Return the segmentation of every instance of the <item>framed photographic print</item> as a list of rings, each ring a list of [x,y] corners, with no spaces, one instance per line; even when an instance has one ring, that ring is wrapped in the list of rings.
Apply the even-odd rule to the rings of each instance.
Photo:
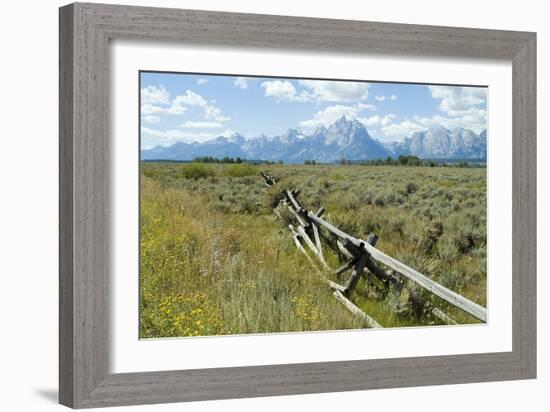
[[[60,403],[77,408],[532,378],[536,376],[535,224],[536,36],[532,33],[77,3],[60,8]]]

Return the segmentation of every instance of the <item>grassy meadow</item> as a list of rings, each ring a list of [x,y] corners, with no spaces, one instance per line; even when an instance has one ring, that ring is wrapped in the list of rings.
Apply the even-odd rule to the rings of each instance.
[[[326,209],[324,218],[349,234],[364,239],[373,231],[380,237],[377,248],[479,304],[486,306],[486,168],[375,166],[353,165],[270,165],[143,162],[141,166],[140,235],[140,337],[145,338],[332,330],[366,327],[333,297],[320,275],[296,248],[287,225],[291,218],[282,207],[279,211],[285,223],[273,213],[283,189],[300,189],[299,199],[306,208],[315,210],[322,206]],[[361,280],[349,299],[385,327],[429,326],[442,323],[414,304],[419,301],[428,301],[445,311],[459,323],[477,323],[476,319],[409,284],[400,294],[393,289],[381,296],[376,286]],[[344,263],[336,251],[324,246],[325,257],[332,269]],[[259,173],[263,169],[280,179],[276,185],[266,188]],[[343,282],[330,273],[323,273],[335,281]]]

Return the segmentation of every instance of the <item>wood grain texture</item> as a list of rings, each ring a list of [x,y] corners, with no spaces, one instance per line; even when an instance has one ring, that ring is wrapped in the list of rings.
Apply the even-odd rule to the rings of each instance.
[[[532,376],[536,376],[536,237],[536,96],[536,36],[532,35],[525,43],[513,59],[513,147],[513,221],[512,225],[513,247],[512,265],[513,269],[513,353],[519,357],[518,368],[522,368]]]
[[[60,30],[59,59],[60,70],[59,77],[59,131],[60,135],[59,154],[59,269],[59,401],[65,404],[73,404],[74,400],[73,396],[74,368],[73,362],[74,354],[73,346],[74,338],[73,272],[73,189],[73,120],[74,104],[73,97],[74,83],[73,56],[74,20],[70,14],[71,7],[60,12],[59,21]]]
[[[294,394],[531,378],[536,375],[536,107],[536,35],[532,33],[276,16],[77,3],[60,9],[60,380],[60,403],[76,408]],[[109,151],[108,118],[109,40],[118,38],[182,42],[188,44],[240,46],[302,51],[306,50],[354,53],[408,54],[431,57],[492,58],[513,61],[513,135],[515,151],[513,157],[513,351],[502,353],[263,366],[122,374],[109,374],[107,313],[108,309],[109,218],[108,201]]]

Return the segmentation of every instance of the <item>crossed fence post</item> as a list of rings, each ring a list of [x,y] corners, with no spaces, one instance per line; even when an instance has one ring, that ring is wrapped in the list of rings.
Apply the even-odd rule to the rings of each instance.
[[[362,244],[358,246],[346,240],[344,246],[351,256],[350,260],[336,271],[336,275],[340,276],[346,271],[353,268],[351,274],[344,285],[343,289],[346,296],[348,296],[356,286],[361,276],[364,276],[366,267],[385,283],[393,279],[391,276],[377,266],[371,258],[369,252],[364,248]],[[296,197],[301,193],[297,190],[289,191],[285,189],[284,193],[287,200],[292,206],[300,222],[303,222],[304,227],[312,231],[316,241],[318,250],[322,254],[319,237],[319,230],[316,223],[312,217],[312,212],[307,211],[299,202]],[[377,235],[371,233],[366,241],[374,247],[378,239]],[[320,208],[313,216],[319,218],[324,212],[324,208]]]

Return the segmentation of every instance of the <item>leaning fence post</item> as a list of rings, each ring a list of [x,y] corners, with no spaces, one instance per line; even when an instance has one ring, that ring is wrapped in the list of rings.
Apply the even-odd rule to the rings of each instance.
[[[318,250],[320,257],[324,259],[324,258],[321,241],[318,228],[317,227],[314,223],[312,226],[312,228],[315,242],[317,250]]]
[[[359,257],[352,272],[345,285],[346,295],[348,295],[355,287],[358,281],[362,275],[368,258],[368,254],[364,251]]]

